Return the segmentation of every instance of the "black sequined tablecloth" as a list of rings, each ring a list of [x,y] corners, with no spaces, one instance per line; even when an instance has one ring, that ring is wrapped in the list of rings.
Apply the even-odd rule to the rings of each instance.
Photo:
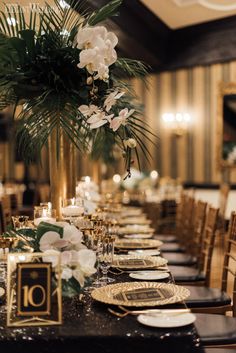
[[[85,296],[83,303],[77,298],[63,300],[63,324],[59,326],[18,328],[6,328],[6,314],[0,313],[0,348],[3,353],[94,353],[187,353],[200,353],[205,352],[199,343],[199,339],[196,331],[194,325],[190,325],[183,327],[170,329],[146,327],[140,324],[135,316],[128,316],[124,318],[118,318],[114,316],[107,311],[107,305],[95,302],[89,296]],[[127,281],[127,275],[124,276],[119,277],[119,281]]]

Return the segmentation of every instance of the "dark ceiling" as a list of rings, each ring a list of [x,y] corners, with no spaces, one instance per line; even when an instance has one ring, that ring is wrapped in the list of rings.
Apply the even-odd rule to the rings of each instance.
[[[142,60],[146,63],[151,66],[153,71],[158,71],[171,70],[199,65],[206,65],[218,62],[224,62],[236,59],[236,16],[226,18],[197,25],[187,27],[175,30],[171,29],[148,9],[138,0],[123,0],[120,10],[120,15],[112,18],[105,22],[107,27],[118,35],[119,39],[118,50],[121,56]],[[107,0],[86,0],[91,9],[98,9],[110,1]]]

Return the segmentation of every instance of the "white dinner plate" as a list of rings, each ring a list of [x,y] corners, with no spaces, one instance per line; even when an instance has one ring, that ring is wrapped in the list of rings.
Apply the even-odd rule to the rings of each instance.
[[[154,316],[144,315],[143,314],[138,316],[137,319],[139,322],[145,325],[153,327],[161,327],[165,328],[186,326],[187,325],[191,324],[196,320],[196,316],[194,314],[190,313],[185,313],[181,314],[177,314],[179,315],[173,314],[166,314]]]
[[[137,250],[132,250],[127,253],[130,255],[143,255],[152,256],[156,256],[160,255],[160,251],[155,249],[141,249]]]
[[[153,237],[153,234],[148,234],[142,233],[144,234],[129,234],[124,236],[124,238],[131,239],[148,239]]]
[[[129,278],[130,277],[134,279],[145,280],[159,280],[168,278],[171,275],[167,272],[159,271],[142,271],[138,272],[134,272],[129,274]]]

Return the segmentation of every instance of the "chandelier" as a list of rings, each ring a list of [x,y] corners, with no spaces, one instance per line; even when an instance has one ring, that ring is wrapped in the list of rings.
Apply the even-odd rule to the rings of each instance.
[[[183,136],[187,131],[190,123],[191,123],[191,117],[189,113],[181,113],[179,112],[175,114],[173,113],[164,113],[162,116],[162,120],[164,124],[165,127],[167,128],[177,137]]]

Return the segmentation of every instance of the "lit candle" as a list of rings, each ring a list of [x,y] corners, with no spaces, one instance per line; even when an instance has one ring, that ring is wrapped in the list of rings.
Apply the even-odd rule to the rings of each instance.
[[[84,207],[80,206],[75,204],[75,198],[72,198],[71,201],[71,205],[69,205],[67,206],[62,208],[62,215],[65,217],[76,217],[84,213]]]
[[[42,209],[42,213],[41,217],[35,218],[34,219],[34,225],[37,226],[42,222],[54,223],[56,222],[56,218],[50,217],[50,211],[49,213],[47,209]]]

